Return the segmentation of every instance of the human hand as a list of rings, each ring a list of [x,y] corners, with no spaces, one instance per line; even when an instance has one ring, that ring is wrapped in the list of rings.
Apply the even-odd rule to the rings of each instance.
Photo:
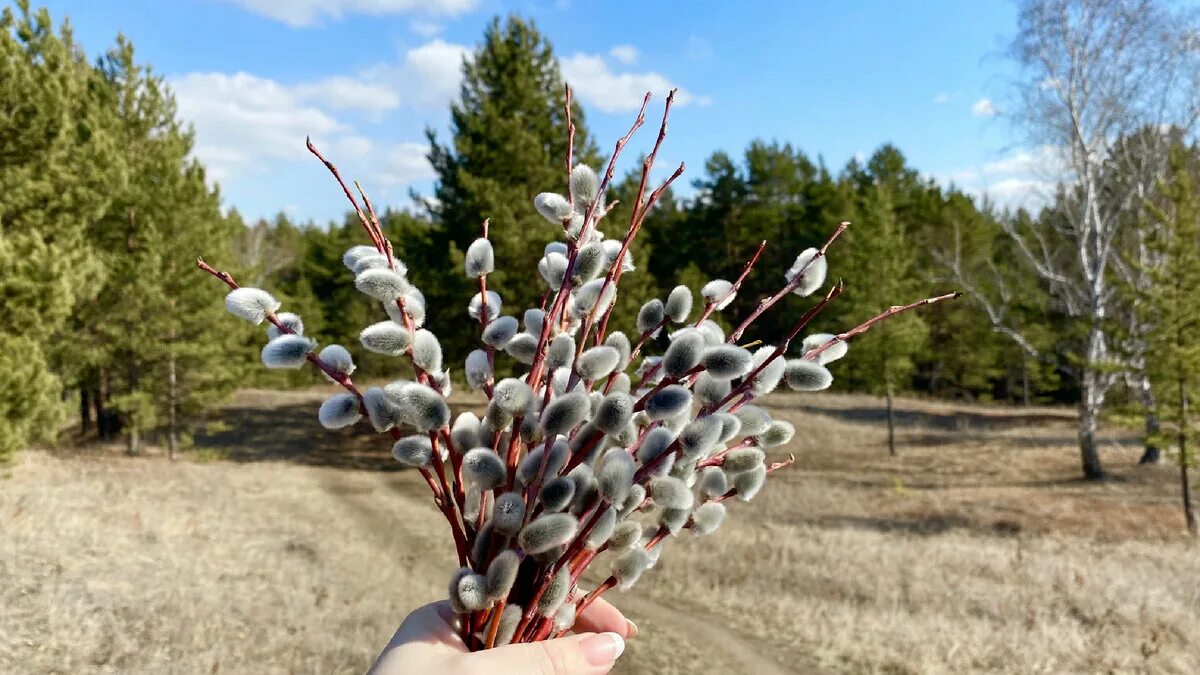
[[[447,601],[428,604],[412,612],[403,622],[370,671],[371,675],[422,675],[429,673],[440,675],[590,675],[608,673],[624,649],[624,640],[637,635],[637,627],[604,599],[597,599],[577,618],[572,635],[548,641],[512,645],[471,653],[454,628],[456,618]]]

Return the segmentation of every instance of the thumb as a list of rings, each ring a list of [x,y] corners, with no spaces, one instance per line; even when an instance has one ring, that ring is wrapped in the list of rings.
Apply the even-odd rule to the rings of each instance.
[[[469,665],[468,672],[492,675],[597,675],[609,672],[625,648],[624,640],[618,633],[587,633],[546,641],[510,645],[462,656],[464,665]]]

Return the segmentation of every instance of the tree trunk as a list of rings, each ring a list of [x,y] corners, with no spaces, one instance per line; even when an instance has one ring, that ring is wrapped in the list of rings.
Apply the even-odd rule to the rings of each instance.
[[[1179,432],[1178,439],[1182,503],[1187,529],[1194,537],[1197,533],[1197,523],[1190,498],[1189,459],[1186,442],[1188,427],[1188,398],[1185,383],[1181,378],[1179,382],[1180,408]]]
[[[1027,409],[1031,404],[1030,382],[1028,368],[1028,356],[1024,355],[1023,354],[1021,363],[1023,404]]]
[[[92,425],[91,406],[90,391],[86,385],[80,385],[80,425],[81,435],[85,435],[91,431]]]
[[[896,453],[893,402],[893,387],[889,382],[886,391],[887,431],[888,429],[888,446],[890,455],[895,457]]]
[[[1156,403],[1149,378],[1144,372],[1138,376],[1137,388],[1140,401],[1146,410],[1145,417],[1145,428],[1146,440],[1143,454],[1139,460],[1139,464],[1153,464],[1158,462],[1160,458],[1160,449],[1154,441],[1161,429],[1160,422],[1157,415]]]
[[[140,439],[139,430],[136,424],[129,424],[127,434],[127,454],[131,456],[137,456],[140,452]]]
[[[168,440],[168,451],[170,460],[174,461],[178,459],[177,400],[177,388],[176,359],[173,352],[169,355],[168,366],[168,426],[167,430]]]
[[[1098,401],[1098,384],[1096,380],[1099,374],[1089,368],[1084,375],[1081,401],[1080,406],[1078,435],[1080,447],[1082,468],[1085,479],[1093,480],[1103,480],[1106,476],[1099,457],[1096,437],[1098,428],[1098,420],[1100,409]]]

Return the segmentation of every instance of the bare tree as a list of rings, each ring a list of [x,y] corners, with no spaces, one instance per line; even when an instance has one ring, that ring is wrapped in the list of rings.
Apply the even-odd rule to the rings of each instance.
[[[1111,386],[1127,374],[1139,390],[1138,365],[1113,343],[1112,324],[1121,317],[1117,290],[1121,275],[1138,267],[1123,249],[1138,239],[1129,235],[1147,193],[1161,176],[1165,163],[1141,163],[1137,172],[1120,172],[1127,147],[1121,144],[1140,130],[1176,127],[1187,135],[1194,127],[1198,105],[1197,32],[1191,19],[1153,0],[1027,0],[1020,5],[1018,31],[1010,53],[1019,69],[1015,101],[1005,112],[1041,155],[1058,186],[1052,208],[1037,220],[1006,220],[1006,227],[1024,265],[1048,287],[1063,312],[1080,323],[1081,337],[1072,369],[1080,387],[1079,442],[1083,474],[1092,480],[1105,477],[1096,439],[1098,420]],[[994,324],[1034,357],[1040,356],[1018,328],[1005,322],[1007,297],[974,293]],[[1135,355],[1139,326],[1127,331]]]

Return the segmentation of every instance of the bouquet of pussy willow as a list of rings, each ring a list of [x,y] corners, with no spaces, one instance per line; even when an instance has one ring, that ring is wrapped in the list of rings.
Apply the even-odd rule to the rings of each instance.
[[[488,398],[482,418],[465,411],[452,419],[450,370],[437,337],[425,325],[425,302],[380,227],[374,207],[360,187],[361,207],[332,164],[309,143],[309,150],[325,163],[354,207],[371,243],[348,249],[343,259],[360,291],[382,305],[390,319],[363,328],[359,339],[364,350],[409,360],[415,377],[360,391],[350,378],[356,367],[349,350],[336,344],[321,348],[304,333],[302,321],[262,289],[245,288],[201,260],[197,264],[232,288],[225,301],[230,312],[254,323],[270,322],[261,359],[268,368],[315,367],[343,389],[319,406],[319,421],[329,429],[344,428],[366,417],[377,432],[389,434],[395,460],[420,472],[450,528],[460,567],[449,579],[449,600],[460,617],[460,634],[472,650],[561,636],[592,601],[613,588],[628,590],[657,560],[669,536],[713,534],[725,520],[727,500],[751,501],[771,473],[795,460],[767,461],[791,440],[795,429],[752,403],[784,382],[796,391],[821,391],[833,382],[826,364],[847,354],[847,341],[889,316],[956,296],[952,294],[894,307],[843,334],[809,334],[789,359],[790,344],[842,289],[835,285],[774,345],[749,349],[737,343],[756,319],[789,294],[809,297],[825,284],[828,248],[848,224],[840,223],[823,246],[802,251],[780,278],[781,286],[728,334],[710,317],[728,306],[763,251],[764,241],[734,281],[715,279],[701,287],[698,312],[693,291],[683,285],[640,306],[634,335],[607,331],[621,277],[634,269],[629,246],[661,194],[683,171],[683,165],[647,196],[647,181],[665,134],[673,93],[666,100],[657,142],[643,163],[637,200],[622,237],[605,237],[606,193],[619,154],[643,122],[649,93],[631,130],[618,141],[602,180],[590,167],[573,164],[568,90],[567,194],[541,193],[531,205],[561,232],[563,241],[549,244],[536,269],[548,289],[520,318],[503,312],[504,299],[486,286],[495,261],[486,226],[465,253],[465,274],[479,284],[464,310],[479,325],[481,345],[461,360],[468,385]],[[512,359],[525,373],[495,381],[496,359]],[[588,568],[598,568],[606,579],[587,592],[579,583]],[[644,349],[665,329],[670,343],[662,354],[646,355]]]

